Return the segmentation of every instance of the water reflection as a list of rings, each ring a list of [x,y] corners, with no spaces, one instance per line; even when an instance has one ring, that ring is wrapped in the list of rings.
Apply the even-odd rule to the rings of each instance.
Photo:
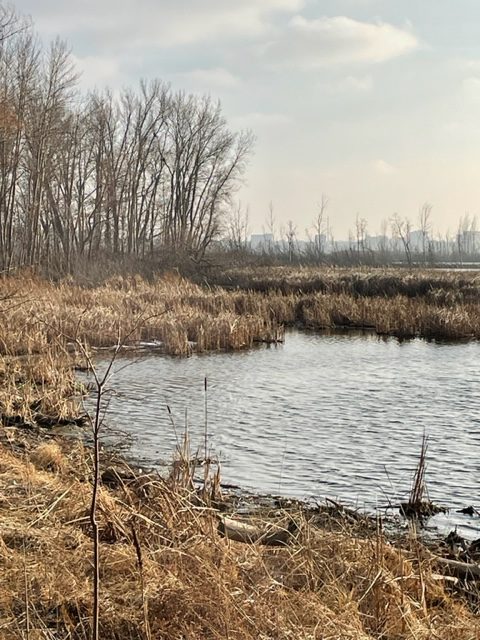
[[[151,355],[117,363],[110,385],[116,391],[109,401],[108,422],[134,435],[130,450],[132,456],[153,466],[169,460],[176,440],[166,407],[170,405],[178,433],[183,431],[186,415],[193,446],[202,447],[204,424],[204,376],[208,377],[208,427],[210,447],[222,461],[222,479],[249,489],[305,498],[331,497],[369,509],[407,497],[424,430],[429,436],[427,480],[431,500],[454,509],[478,503],[476,477],[480,452],[478,363],[479,343],[444,345],[417,340],[401,343],[394,339],[382,340],[374,336],[318,335],[290,332],[284,346],[265,347],[242,353],[210,354],[181,359]],[[452,513],[445,521],[447,525],[459,522],[470,536],[478,534],[478,520]]]

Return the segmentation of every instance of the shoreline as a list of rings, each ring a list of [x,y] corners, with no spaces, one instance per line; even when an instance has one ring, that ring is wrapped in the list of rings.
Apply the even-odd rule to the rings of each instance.
[[[100,618],[104,637],[112,640],[129,627],[141,638],[146,619],[153,630],[152,637],[174,640],[182,633],[189,638],[211,638],[210,626],[214,623],[218,637],[225,633],[222,619],[243,630],[244,637],[253,639],[261,628],[269,638],[280,630],[314,635],[318,621],[352,630],[350,638],[414,638],[402,628],[404,617],[416,625],[430,625],[430,619],[445,620],[446,640],[454,627],[456,636],[480,627],[469,602],[476,577],[465,574],[465,564],[453,550],[462,546],[454,540],[450,551],[440,544],[426,546],[412,530],[392,537],[381,521],[333,503],[306,508],[304,502],[289,500],[271,504],[272,496],[258,509],[259,496],[254,497],[255,513],[242,513],[231,494],[220,500],[218,493],[220,480],[211,467],[205,475],[200,492],[193,484],[194,469],[189,458],[178,457],[169,478],[138,472],[120,455],[108,450],[103,451],[99,503],[101,594]],[[55,625],[58,639],[90,627],[92,534],[87,518],[92,488],[92,450],[79,442],[39,429],[32,431],[10,426],[8,441],[0,443],[0,561],[9,568],[0,581],[0,602],[17,602],[16,609],[3,608],[2,628],[12,632],[3,637],[14,639],[19,609],[26,607],[47,626]],[[356,611],[345,618],[340,602],[348,592]],[[383,577],[367,602],[364,595],[381,570]],[[232,619],[232,607],[239,596],[244,603]],[[190,636],[186,630],[194,621],[202,627]],[[389,590],[397,581],[405,586],[401,592]],[[217,596],[228,574],[229,588]],[[392,616],[380,613],[388,601]],[[418,602],[419,608],[405,608],[405,602]],[[281,618],[265,616],[265,611],[281,613]],[[59,590],[68,575],[70,586]],[[244,606],[253,625],[242,616]],[[247,563],[247,573],[238,570]],[[25,604],[25,578],[28,596]],[[149,603],[146,612],[141,603]]]

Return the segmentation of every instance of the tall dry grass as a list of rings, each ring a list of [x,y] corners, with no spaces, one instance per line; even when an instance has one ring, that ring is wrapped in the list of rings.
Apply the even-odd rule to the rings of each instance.
[[[409,639],[472,640],[480,635],[480,621],[470,606],[448,592],[445,582],[436,578],[429,554],[414,547],[397,548],[379,533],[368,534],[338,520],[316,526],[300,512],[293,515],[301,530],[290,547],[272,548],[228,541],[217,534],[217,516],[210,507],[202,505],[188,489],[154,477],[143,476],[119,484],[114,490],[102,486],[99,497],[99,519],[101,546],[100,633],[104,640],[151,638],[166,640],[233,639],[362,639],[403,640]],[[91,492],[89,451],[77,445],[65,452],[57,442],[29,442],[23,455],[14,454],[5,444],[0,449],[0,637],[11,640],[29,637],[88,640],[91,629],[92,542],[88,514]]]
[[[49,427],[58,424],[77,423],[81,420],[78,400],[82,390],[74,375],[72,368],[72,359],[63,352],[53,348],[46,349],[43,353],[28,357],[18,357],[7,355],[0,355],[0,425],[8,426],[21,425],[28,428],[33,428],[40,425]]]
[[[30,276],[2,280],[0,294],[4,301],[0,314],[0,352],[6,354],[26,354],[39,353],[54,346],[65,348],[68,342],[78,340],[91,347],[110,347],[128,333],[128,342],[133,345],[149,340],[169,354],[184,355],[194,352],[251,348],[255,342],[281,339],[283,326],[295,326],[319,330],[340,328],[368,328],[382,335],[444,339],[480,338],[480,275],[422,272],[411,274],[401,271],[359,273],[345,270],[298,270],[289,272],[281,268],[271,272],[251,272],[223,276],[242,286],[228,289],[197,285],[172,273],[149,282],[137,277],[115,277],[96,287],[81,286],[69,280],[55,284]]]
[[[108,347],[116,344],[119,337],[129,334],[128,342],[134,344],[140,341],[156,341],[163,344],[165,352],[177,355],[213,350],[249,348],[257,341],[268,340],[277,335],[279,327],[264,303],[253,295],[229,293],[217,288],[202,288],[174,274],[170,274],[149,283],[138,277],[116,277],[95,288],[77,285],[69,280],[56,284],[30,276],[1,280],[1,293],[9,301],[0,312],[0,352],[18,354],[38,353],[55,343],[64,345],[70,341],[78,340],[92,347]]]
[[[382,335],[390,335],[402,338],[415,337],[450,340],[473,338],[480,339],[480,276],[479,272],[391,269],[348,269],[301,267],[261,267],[253,269],[233,269],[213,275],[212,281],[233,291],[254,292],[265,297],[269,302],[269,307],[275,310],[277,321],[313,329],[358,328],[369,328]]]
[[[275,290],[285,293],[317,293],[344,294],[362,297],[395,297],[399,295],[414,298],[423,297],[431,301],[441,297],[447,303],[460,301],[471,302],[480,300],[480,275],[479,271],[441,270],[420,268],[410,269],[402,268],[358,267],[352,268],[297,266],[273,266],[267,267],[258,266],[242,268],[232,268],[224,270],[212,271],[208,278],[210,282],[228,288],[232,287],[263,292]]]

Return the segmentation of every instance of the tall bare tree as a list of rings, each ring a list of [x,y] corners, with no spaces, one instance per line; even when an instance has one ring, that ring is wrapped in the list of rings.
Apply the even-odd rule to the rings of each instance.
[[[400,240],[403,248],[408,265],[412,266],[411,236],[411,222],[407,217],[403,218],[397,213],[395,213],[391,220],[392,232],[393,236]]]
[[[0,268],[4,270],[16,265],[41,265],[65,271],[74,270],[76,261],[105,253],[115,256],[152,256],[163,250],[200,259],[220,229],[224,218],[231,209],[233,196],[241,180],[253,142],[251,132],[234,133],[229,129],[218,104],[209,99],[173,92],[161,81],[141,83],[138,91],[125,89],[116,97],[108,90],[83,96],[76,87],[77,76],[67,46],[57,39],[46,52],[42,49],[31,26],[0,2]]]
[[[431,217],[432,205],[427,202],[421,206],[419,213],[419,226],[421,234],[422,249],[422,253],[423,263],[426,264],[429,251],[430,240],[431,230]]]
[[[248,247],[249,224],[249,207],[243,207],[240,200],[232,210],[228,220],[228,240],[230,248],[236,251],[243,251]]]
[[[321,200],[317,208],[317,212],[313,223],[313,227],[315,235],[314,242],[315,250],[317,258],[321,258],[325,251],[329,223],[326,214],[329,201],[328,197],[322,192]]]

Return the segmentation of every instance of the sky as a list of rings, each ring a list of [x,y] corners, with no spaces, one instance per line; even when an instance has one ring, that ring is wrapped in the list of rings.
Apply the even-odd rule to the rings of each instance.
[[[37,32],[45,43],[58,36],[67,41],[81,74],[80,84],[86,89],[108,86],[116,88],[137,86],[140,79],[161,78],[173,87],[219,99],[231,129],[251,129],[257,137],[254,151],[237,198],[249,211],[251,233],[263,232],[271,203],[279,231],[291,219],[303,238],[318,210],[323,193],[328,199],[327,213],[336,239],[344,238],[354,229],[356,216],[366,218],[370,235],[380,232],[381,222],[396,213],[409,218],[417,227],[419,210],[426,201],[431,204],[434,230],[455,233],[460,216],[480,214],[480,1],[471,0],[76,0],[19,0],[14,3],[20,13],[31,15]]]

